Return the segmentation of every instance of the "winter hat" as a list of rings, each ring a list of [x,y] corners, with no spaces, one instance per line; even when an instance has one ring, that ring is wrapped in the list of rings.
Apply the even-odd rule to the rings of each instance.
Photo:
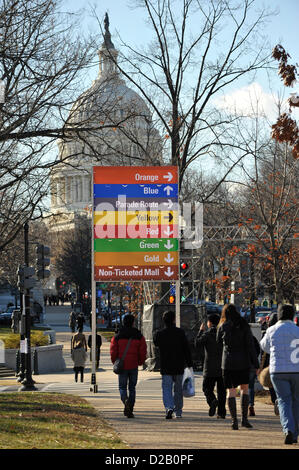
[[[214,325],[212,326],[217,326],[220,320],[220,316],[217,314],[211,314],[207,316],[207,321],[211,322]]]
[[[163,320],[166,326],[170,326],[174,324],[175,320],[175,312],[170,310],[163,313]]]
[[[284,305],[279,305],[277,314],[278,320],[293,320],[295,313],[294,307],[291,305],[288,304]]]

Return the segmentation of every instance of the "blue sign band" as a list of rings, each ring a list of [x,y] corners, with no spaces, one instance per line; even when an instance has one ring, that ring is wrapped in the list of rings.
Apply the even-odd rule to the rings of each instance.
[[[138,185],[132,184],[134,185],[102,184],[94,184],[94,197],[97,198],[117,198],[122,195],[128,197],[157,198],[178,197],[178,184],[169,184],[153,185],[155,184]]]

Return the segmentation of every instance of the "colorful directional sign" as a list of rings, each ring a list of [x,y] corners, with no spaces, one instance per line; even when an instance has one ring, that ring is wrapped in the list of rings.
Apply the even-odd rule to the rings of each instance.
[[[93,178],[94,198],[93,202],[94,252],[94,281],[157,280],[164,280],[171,281],[179,279],[178,240],[179,236],[178,225],[178,168],[174,166],[156,167],[112,167],[94,166],[93,171]]]

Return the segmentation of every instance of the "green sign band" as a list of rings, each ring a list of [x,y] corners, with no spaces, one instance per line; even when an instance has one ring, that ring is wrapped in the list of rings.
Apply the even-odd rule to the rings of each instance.
[[[170,252],[178,250],[178,239],[174,238],[173,239],[163,238],[159,239],[155,238],[143,239],[134,239],[94,239],[94,252],[134,252],[153,251]]]

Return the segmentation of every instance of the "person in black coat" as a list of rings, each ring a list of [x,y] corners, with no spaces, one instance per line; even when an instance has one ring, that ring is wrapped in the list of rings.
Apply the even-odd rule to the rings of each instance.
[[[100,356],[100,350],[102,343],[102,336],[96,333],[96,368],[97,370],[99,366]],[[90,361],[92,361],[92,335],[89,335],[88,340],[88,346],[90,349]]]
[[[171,419],[174,411],[176,418],[182,418],[183,398],[182,381],[185,367],[193,367],[191,354],[185,333],[182,329],[175,326],[175,313],[172,311],[166,311],[163,315],[163,320],[166,328],[155,333],[153,340],[155,346],[159,348],[160,354],[160,372],[162,376],[162,387],[163,401],[166,412],[166,419]]]
[[[217,343],[216,338],[217,330],[217,326],[221,317],[216,314],[208,315],[207,322],[208,331],[207,332],[203,322],[195,341],[195,347],[197,350],[204,346],[203,384],[202,389],[209,406],[209,416],[214,416],[217,408],[217,418],[221,418],[224,419],[226,415],[225,402],[226,404],[226,392],[222,376],[221,364],[222,356],[222,344]],[[215,384],[217,387],[217,399],[214,393]]]
[[[228,389],[228,406],[232,419],[232,429],[237,430],[238,426],[236,402],[236,389],[239,385],[242,392],[240,392],[242,416],[241,425],[247,428],[253,427],[248,420],[249,394],[249,372],[252,365],[256,368],[256,374],[258,375],[259,364],[254,345],[253,338],[249,325],[240,315],[233,304],[226,304],[223,308],[217,332],[217,342],[223,345],[222,361],[221,365],[225,388]]]

